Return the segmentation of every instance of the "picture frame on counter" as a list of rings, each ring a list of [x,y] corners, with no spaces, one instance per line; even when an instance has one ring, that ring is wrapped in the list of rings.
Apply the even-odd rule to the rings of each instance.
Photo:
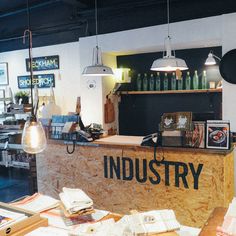
[[[176,112],[174,113],[164,113],[161,118],[160,129],[161,131],[170,130],[170,131],[172,130],[187,131],[192,129],[192,112]]]
[[[2,63],[0,63],[0,86],[4,86],[9,84],[8,71],[8,63],[4,62]]]
[[[59,55],[52,55],[54,56],[50,56],[34,57],[32,60],[32,65],[33,71],[40,71],[51,70],[55,70],[60,68],[59,59]],[[26,71],[29,72],[30,70],[30,62],[28,57],[26,60]]]
[[[44,88],[56,87],[55,86],[55,75],[53,74],[39,74],[37,75],[33,75],[33,85],[35,85],[36,84],[39,89]],[[24,76],[17,76],[18,86],[19,89],[27,89],[31,87],[31,82],[29,74]]]
[[[164,130],[175,130],[176,128],[176,113],[164,113],[161,120],[161,129]]]
[[[192,112],[177,112],[176,115],[176,130],[186,131],[191,130],[192,126],[191,127],[192,123]]]
[[[205,148],[206,146],[205,134],[206,126],[206,122],[202,121],[193,121],[192,125],[193,129],[192,131],[186,131],[185,136],[185,146],[195,148]]]
[[[230,125],[229,121],[217,120],[213,120],[211,121],[207,121],[206,128],[206,148],[215,149],[222,149],[226,150],[230,149]]]

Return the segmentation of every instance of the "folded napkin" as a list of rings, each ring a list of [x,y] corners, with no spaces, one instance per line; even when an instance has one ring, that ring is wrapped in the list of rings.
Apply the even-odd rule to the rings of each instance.
[[[93,203],[92,199],[80,189],[74,189],[63,187],[63,192],[59,194],[59,196],[63,204],[68,212],[72,214],[83,210],[89,208],[91,209],[93,205]]]

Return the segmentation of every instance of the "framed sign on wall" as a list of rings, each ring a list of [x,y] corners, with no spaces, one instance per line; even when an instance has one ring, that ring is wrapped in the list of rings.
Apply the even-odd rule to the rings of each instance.
[[[0,63],[0,86],[3,85],[7,85],[9,84],[8,75],[8,64],[6,63]]]
[[[33,85],[37,84],[38,88],[46,88],[55,87],[55,78],[54,74],[41,74],[37,75],[34,75],[33,78]],[[19,76],[17,77],[18,83],[18,88],[21,89],[26,89],[31,87],[31,83],[30,76],[28,75],[24,76]]]
[[[37,57],[33,58],[32,63],[33,71],[37,71],[52,70],[59,69],[59,55],[55,55],[51,56]],[[30,71],[30,62],[28,57],[26,60],[26,70],[29,71]]]

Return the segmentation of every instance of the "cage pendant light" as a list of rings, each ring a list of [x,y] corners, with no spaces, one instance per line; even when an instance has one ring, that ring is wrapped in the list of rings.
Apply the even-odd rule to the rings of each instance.
[[[109,76],[113,75],[113,72],[111,68],[107,66],[103,65],[102,59],[102,55],[101,50],[98,45],[98,26],[97,7],[97,0],[95,0],[95,16],[96,34],[96,46],[93,50],[93,64],[90,66],[85,67],[83,72],[82,75],[87,76]]]
[[[153,63],[151,67],[151,70],[156,71],[170,71],[183,70],[187,70],[188,68],[185,61],[183,59],[177,58],[176,59],[174,50],[172,53],[171,45],[171,41],[170,32],[169,27],[170,29],[169,17],[170,19],[169,12],[169,0],[167,0],[167,13],[168,35],[165,39],[165,51],[163,54],[163,58],[156,59]]]

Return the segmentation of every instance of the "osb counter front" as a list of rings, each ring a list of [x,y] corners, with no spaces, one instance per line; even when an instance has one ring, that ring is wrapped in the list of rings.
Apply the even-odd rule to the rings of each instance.
[[[181,224],[198,227],[202,227],[212,211],[216,207],[227,207],[234,194],[233,190],[234,186],[233,178],[234,174],[234,161],[233,150],[227,151],[220,151],[195,149],[175,148],[157,148],[157,161],[154,160],[154,152],[152,147],[140,147],[141,137],[124,137],[116,136],[106,140],[89,143],[85,145],[76,145],[74,154],[68,154],[66,151],[66,145],[59,142],[49,142],[47,149],[43,153],[39,154],[37,159],[38,187],[40,192],[58,198],[58,194],[64,186],[74,188],[81,188],[93,199],[95,206],[100,209],[104,209],[123,214],[127,213],[133,209],[140,211],[169,208],[174,210]]]

